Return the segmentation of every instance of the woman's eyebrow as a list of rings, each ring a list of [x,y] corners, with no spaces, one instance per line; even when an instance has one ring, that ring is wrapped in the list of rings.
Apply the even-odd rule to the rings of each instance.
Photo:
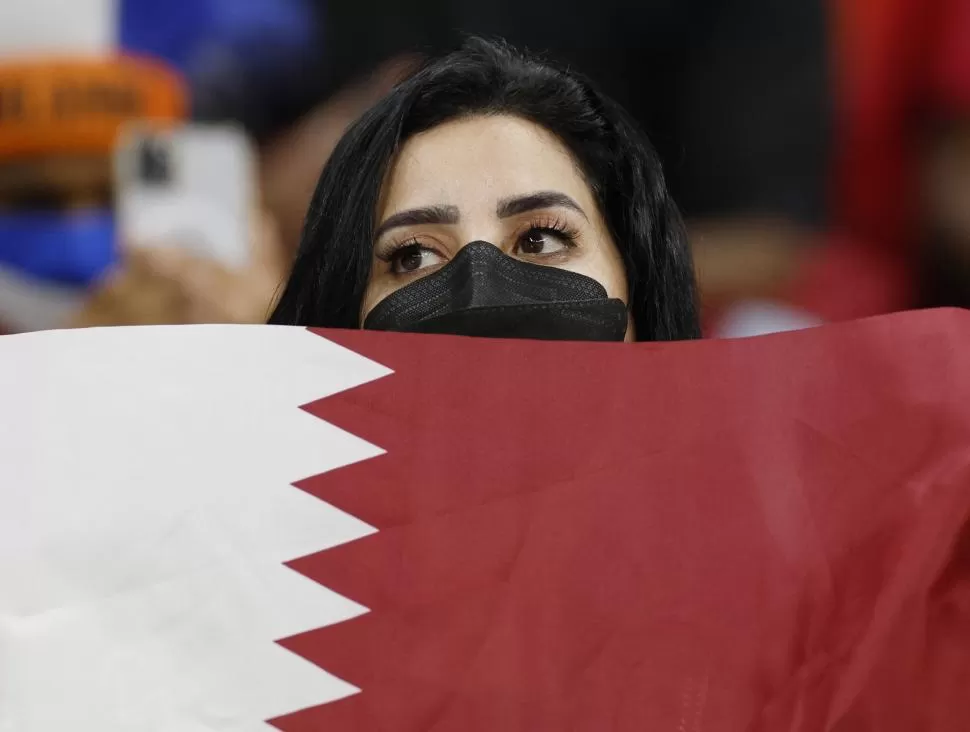
[[[402,211],[389,216],[377,229],[373,238],[377,239],[390,230],[401,227],[418,225],[457,224],[460,218],[460,213],[457,206],[449,205],[436,205]]]
[[[547,208],[562,207],[574,210],[588,219],[584,211],[574,199],[563,193],[556,191],[541,191],[522,195],[502,199],[498,204],[496,212],[499,218],[506,218],[530,211]]]

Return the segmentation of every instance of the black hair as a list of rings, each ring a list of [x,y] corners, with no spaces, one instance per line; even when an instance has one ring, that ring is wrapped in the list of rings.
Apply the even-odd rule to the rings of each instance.
[[[451,120],[473,115],[508,114],[532,121],[558,136],[578,161],[624,262],[629,289],[629,303],[638,339],[654,341],[692,339],[700,335],[693,268],[683,221],[669,194],[658,157],[644,135],[619,106],[595,90],[586,79],[497,42],[471,38],[457,51],[429,62],[355,122],[339,142],[322,173],[312,199],[292,271],[269,322],[275,324],[344,328],[359,328],[360,309],[371,267],[375,217],[385,176],[396,152],[410,137]]]

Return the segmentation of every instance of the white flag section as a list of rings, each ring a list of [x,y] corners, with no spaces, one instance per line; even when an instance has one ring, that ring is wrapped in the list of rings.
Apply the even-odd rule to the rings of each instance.
[[[295,481],[380,454],[382,450],[302,411],[299,406],[387,375],[389,370],[304,329],[262,326],[195,326],[77,330],[0,337],[0,729],[4,732],[150,730],[269,730],[264,720],[344,697],[356,689],[277,645],[275,640],[353,617],[367,610],[288,569],[283,562],[367,535],[373,528],[290,485]]]

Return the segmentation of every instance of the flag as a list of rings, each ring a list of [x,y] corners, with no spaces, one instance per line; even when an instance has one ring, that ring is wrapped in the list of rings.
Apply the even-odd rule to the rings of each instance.
[[[672,344],[553,343],[257,326],[203,326],[38,333],[0,338],[0,730],[330,730],[354,732],[714,731],[966,730],[970,719],[970,316],[960,310],[899,315],[758,338]]]

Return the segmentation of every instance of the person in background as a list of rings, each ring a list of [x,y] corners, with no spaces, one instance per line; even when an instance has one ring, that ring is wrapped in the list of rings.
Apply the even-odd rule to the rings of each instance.
[[[253,263],[245,270],[230,270],[173,246],[142,242],[138,249],[129,249],[100,282],[73,324],[80,326],[169,323],[264,322],[294,254],[304,214],[316,180],[336,141],[363,110],[375,103],[415,66],[410,57],[377,64],[372,73],[358,74],[359,56],[339,60],[323,51],[331,41],[333,17],[324,15],[317,0],[238,0],[230,4],[214,0],[122,0],[119,27],[120,43],[165,60],[182,71],[189,89],[192,119],[200,122],[240,122],[259,147],[261,210],[254,214]],[[363,53],[367,43],[361,39],[359,50]]]
[[[830,0],[835,55],[838,122],[833,187],[833,226],[829,244],[817,250],[790,291],[790,301],[830,321],[862,317],[908,308],[949,305],[970,306],[970,86],[970,3],[965,0],[882,0],[863,4],[849,0]]]
[[[301,85],[310,51],[319,39],[314,16],[304,0],[235,0],[230,4],[219,0],[123,0],[118,3],[117,32],[119,46],[163,60],[185,77],[193,121],[242,122],[251,136],[261,143],[295,120]],[[266,210],[265,203],[279,203],[279,195],[260,202],[252,217],[251,262],[245,268],[229,270],[204,257],[194,256],[174,242],[125,242],[107,274],[96,285],[73,326],[216,322],[265,322],[274,294],[285,274],[291,254],[280,246],[274,212]]]
[[[116,260],[116,236],[112,205],[112,150],[120,126],[138,119],[170,124],[188,113],[184,81],[175,70],[158,61],[131,56],[32,59],[28,54],[0,62],[0,331],[11,332],[68,326],[81,308],[89,289],[106,275]]]

